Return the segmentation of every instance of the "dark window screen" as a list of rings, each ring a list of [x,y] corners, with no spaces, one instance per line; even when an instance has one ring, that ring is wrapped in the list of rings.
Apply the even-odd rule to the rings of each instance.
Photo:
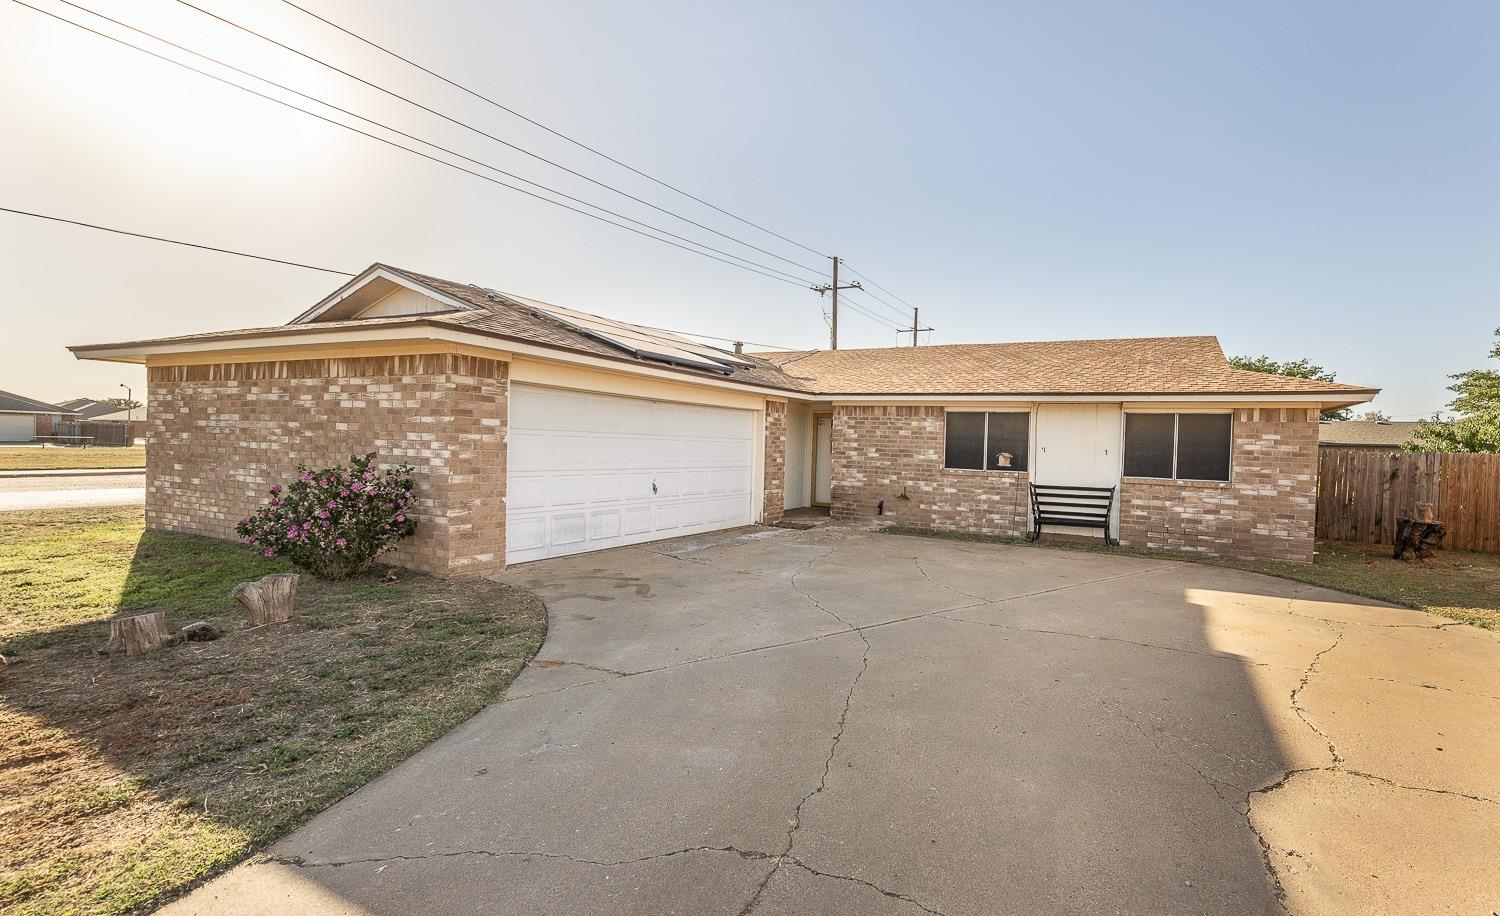
[[[1124,476],[1163,478],[1171,478],[1173,474],[1174,414],[1149,414],[1131,413],[1126,415],[1124,462]]]
[[[985,448],[985,414],[980,412],[948,412],[946,418],[945,467],[960,469],[983,469]]]
[[[1014,470],[1023,471],[1028,470],[1029,412],[990,412],[988,416],[988,446],[985,452],[986,470]],[[1001,452],[1009,453],[1012,457],[1008,465],[1002,463],[998,457]]]
[[[1227,414],[1179,414],[1178,419],[1178,441],[1177,477],[1182,479],[1224,481],[1229,480],[1231,444],[1231,416]]]

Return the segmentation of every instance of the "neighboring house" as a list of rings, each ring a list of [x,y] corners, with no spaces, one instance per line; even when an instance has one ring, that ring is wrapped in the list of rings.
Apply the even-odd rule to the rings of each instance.
[[[118,445],[131,444],[146,436],[148,415],[146,406],[127,409],[105,402],[87,398],[77,398],[65,402],[61,405],[75,412],[80,425],[75,431],[81,437],[88,436],[87,441],[95,444]]]
[[[61,426],[73,418],[73,413],[65,408],[6,391],[0,391],[0,443],[31,443],[42,437],[53,436]]]
[[[1345,421],[1321,421],[1319,425],[1319,443],[1321,447],[1354,448],[1370,450],[1399,451],[1417,430],[1420,422],[1376,421],[1349,420]]]
[[[79,357],[146,364],[150,415],[146,512],[150,527],[223,538],[302,462],[321,466],[373,449],[383,462],[415,465],[421,526],[389,560],[442,575],[482,575],[512,563],[780,519],[785,509],[827,504],[835,517],[985,534],[1018,535],[1029,530],[1028,482],[1119,487],[1112,526],[1126,545],[1306,562],[1312,558],[1319,411],[1369,401],[1378,390],[1232,369],[1212,336],[746,354],[713,348],[667,333],[376,264],[286,325],[71,349]]]

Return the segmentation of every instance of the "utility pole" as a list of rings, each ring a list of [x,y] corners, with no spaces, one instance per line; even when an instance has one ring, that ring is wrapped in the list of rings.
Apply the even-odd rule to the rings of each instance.
[[[910,333],[912,336],[912,346],[915,347],[919,345],[918,336],[919,332],[931,332],[934,328],[921,326],[919,320],[919,309],[913,307],[912,327],[909,331],[900,333]]]
[[[831,319],[830,323],[831,339],[831,349],[838,350],[838,294],[841,289],[864,289],[859,281],[840,286],[838,277],[840,260],[839,256],[831,256],[832,266],[832,282],[829,284],[810,287],[821,296],[826,293],[831,293]]]

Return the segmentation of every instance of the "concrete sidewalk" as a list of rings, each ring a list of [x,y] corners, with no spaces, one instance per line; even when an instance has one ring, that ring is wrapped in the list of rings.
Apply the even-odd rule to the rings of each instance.
[[[1031,547],[952,542],[823,527],[809,532],[753,529],[515,566],[499,578],[537,591],[548,601],[550,633],[540,654],[499,702],[246,864],[166,908],[163,913],[746,914],[1267,914],[1491,912],[1500,896],[1500,635],[1293,582],[1204,565]]]

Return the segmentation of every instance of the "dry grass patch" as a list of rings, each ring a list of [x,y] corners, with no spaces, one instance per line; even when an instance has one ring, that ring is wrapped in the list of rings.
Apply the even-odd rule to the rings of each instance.
[[[103,469],[145,467],[145,446],[130,446],[126,447],[98,447],[94,448],[60,447],[45,448],[35,447],[0,447],[0,470]]]
[[[487,581],[452,582],[406,572],[391,586],[371,574],[337,584],[303,578],[296,619],[287,624],[248,630],[228,591],[238,582],[285,568],[231,544],[143,531],[140,508],[0,514],[0,651],[13,661],[0,681],[0,853],[0,910],[9,913],[120,913],[144,910],[231,865],[422,747],[500,696],[545,637],[545,609],[531,593]],[[93,652],[106,640],[108,617],[148,610],[164,610],[172,627],[207,619],[227,634],[215,643],[187,643],[135,659],[104,660]]]
[[[973,535],[894,526],[882,530],[892,534],[1080,550],[1196,562],[1271,575],[1425,611],[1484,628],[1500,630],[1500,555],[1440,550],[1432,558],[1421,561],[1394,561],[1390,546],[1319,541],[1314,563],[1305,565],[1278,562],[1227,559],[1125,547],[1110,547],[1067,541],[1044,541],[1037,545],[1025,538]]]

